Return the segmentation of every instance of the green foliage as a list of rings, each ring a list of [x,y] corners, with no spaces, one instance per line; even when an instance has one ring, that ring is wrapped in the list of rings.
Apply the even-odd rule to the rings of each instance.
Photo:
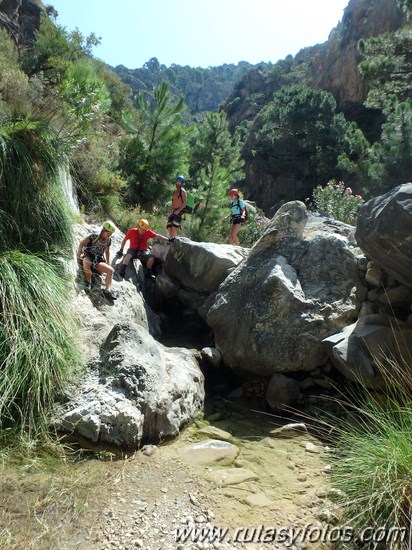
[[[327,429],[332,436],[332,484],[338,491],[336,499],[342,513],[342,521],[360,530],[367,526],[374,528],[386,526],[404,529],[404,544],[400,544],[400,539],[389,541],[385,547],[389,549],[406,550],[410,547],[411,528],[410,515],[412,504],[412,442],[410,435],[412,428],[412,411],[410,405],[411,389],[411,357],[403,356],[396,359],[389,357],[376,358],[376,364],[384,379],[384,386],[381,394],[366,389],[360,384],[341,405],[349,414],[345,414],[343,418],[333,414],[327,423]]]
[[[110,108],[110,96],[103,80],[97,74],[95,65],[91,61],[85,60],[80,60],[75,63],[70,63],[62,76],[62,80],[58,87],[61,99],[63,100],[63,108],[64,116],[60,125],[60,135],[71,145],[78,144],[85,139],[87,135],[91,133],[101,121]]]
[[[124,118],[124,127],[133,137],[129,140],[125,140],[121,147],[119,167],[123,176],[128,180],[128,200],[131,205],[141,203],[143,208],[150,209],[158,202],[164,201],[169,193],[166,183],[186,163],[187,147],[184,139],[186,131],[181,122],[181,114],[184,107],[184,103],[182,97],[176,105],[171,100],[168,85],[165,81],[161,86],[155,89],[152,98],[146,99],[140,93],[136,98],[136,104],[139,110],[139,118],[130,115]]]
[[[331,181],[324,187],[318,186],[314,189],[313,194],[314,205],[317,211],[323,215],[330,215],[335,219],[351,225],[355,225],[359,211],[364,201],[360,195],[353,195],[350,187],[346,187],[343,181],[337,182]]]
[[[370,169],[372,161],[370,154],[370,144],[355,122],[347,122],[345,137],[342,151],[338,158],[337,168],[349,176],[357,187],[362,187],[370,182]]]
[[[241,246],[251,247],[261,238],[267,227],[268,222],[262,210],[257,209],[253,211],[248,209],[249,216],[247,221],[242,228],[239,237],[241,242]]]
[[[69,32],[63,27],[55,24],[46,16],[42,16],[41,21],[40,28],[36,33],[35,41],[32,48],[23,57],[23,67],[26,72],[31,75],[36,73],[43,72],[47,80],[51,83],[55,83],[59,82],[61,76],[70,64],[80,59],[90,57],[94,46],[98,45],[99,41],[93,33],[86,38],[77,30]]]
[[[55,251],[62,253],[71,249],[71,222],[57,177],[57,171],[59,159],[59,146],[55,135],[44,121],[16,120],[4,117],[0,122],[0,209],[1,249],[18,247],[38,252]]]
[[[405,101],[410,94],[412,74],[412,59],[410,53],[412,49],[412,29],[407,26],[395,32],[385,34],[360,41],[358,47],[362,57],[359,67],[361,74],[368,86],[368,95],[365,105],[370,108],[380,109],[386,113],[390,113],[394,101]]]
[[[43,420],[53,402],[62,390],[73,367],[80,363],[75,340],[76,328],[72,320],[66,282],[56,268],[38,256],[16,251],[1,252],[0,263],[0,393],[2,397],[0,401],[0,428],[16,424],[33,431],[37,422]]]
[[[27,104],[27,99],[29,87],[29,81],[27,76],[21,69],[18,62],[18,54],[14,43],[8,35],[5,29],[0,28],[0,111],[13,113],[11,112],[16,111],[21,112]]]
[[[412,14],[412,0],[398,0],[398,3],[407,16],[408,20],[411,18]]]
[[[373,163],[371,170],[371,175],[374,182],[374,188],[375,192],[384,193],[396,186],[409,181],[412,169],[412,101],[409,97],[405,102],[399,103],[395,102],[393,110],[388,116],[387,122],[382,125],[382,134],[380,143],[375,144],[371,151],[371,156]]]
[[[105,85],[110,97],[110,105],[109,114],[112,120],[119,124],[120,124],[122,120],[123,112],[132,110],[132,103],[131,98],[132,92],[131,88],[120,80],[116,73],[108,69],[103,63],[95,62],[94,65],[98,75]]]
[[[227,117],[223,111],[218,113],[209,113],[204,120],[193,129],[193,135],[190,141],[191,156],[190,161],[190,184],[196,196],[196,201],[201,201],[196,214],[190,222],[190,229],[192,236],[198,240],[207,240],[207,233],[214,233],[215,227],[222,214],[222,206],[227,198],[227,193],[230,186],[230,182],[242,176],[242,170],[243,162],[240,157],[240,141],[238,133],[233,138],[229,131]]]
[[[287,177],[291,183],[287,198],[303,198],[313,188],[315,180],[327,180],[335,170],[338,156],[342,149],[346,130],[346,123],[342,113],[336,113],[336,103],[332,95],[324,91],[311,89],[303,85],[295,85],[282,88],[274,94],[273,101],[263,108],[252,130],[256,136],[256,153],[266,159],[270,167],[271,175],[275,178],[279,176]],[[303,187],[300,192],[297,187]]]

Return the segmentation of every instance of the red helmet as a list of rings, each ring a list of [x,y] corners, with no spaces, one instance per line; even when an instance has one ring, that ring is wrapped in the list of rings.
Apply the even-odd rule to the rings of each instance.
[[[239,191],[237,189],[233,188],[229,191],[229,196],[230,196],[234,195],[239,196]]]

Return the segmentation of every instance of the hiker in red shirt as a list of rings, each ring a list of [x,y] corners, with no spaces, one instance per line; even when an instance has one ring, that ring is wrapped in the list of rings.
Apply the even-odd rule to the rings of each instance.
[[[117,257],[123,257],[123,249],[127,241],[130,240],[130,246],[120,266],[119,275],[124,279],[127,266],[129,265],[131,259],[139,259],[147,269],[148,275],[151,275],[151,269],[154,263],[154,258],[148,249],[148,240],[155,237],[161,240],[169,241],[169,239],[149,229],[149,222],[145,219],[140,219],[138,223],[138,227],[129,229],[125,235],[121,244],[121,248],[117,253]]]

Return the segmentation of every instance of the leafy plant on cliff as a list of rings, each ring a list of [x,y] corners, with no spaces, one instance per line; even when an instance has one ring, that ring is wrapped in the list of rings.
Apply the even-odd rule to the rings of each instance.
[[[0,427],[19,426],[33,432],[37,423],[42,421],[53,401],[62,389],[74,365],[78,363],[77,347],[75,342],[76,324],[69,305],[67,281],[62,277],[62,267],[58,268],[57,257],[69,253],[72,241],[72,221],[57,176],[59,157],[59,143],[55,134],[45,121],[7,117],[0,120],[0,396]]]

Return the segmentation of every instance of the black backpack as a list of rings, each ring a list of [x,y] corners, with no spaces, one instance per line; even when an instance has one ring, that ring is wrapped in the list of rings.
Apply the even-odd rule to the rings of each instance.
[[[238,207],[239,209],[239,216],[243,215],[242,214],[242,209],[240,206],[240,200],[238,197],[237,201],[237,205],[234,205],[234,203],[235,201],[232,202],[230,206],[232,206],[233,205]],[[249,211],[248,213],[246,202],[245,204],[245,213],[244,222],[246,222],[249,218]]]

